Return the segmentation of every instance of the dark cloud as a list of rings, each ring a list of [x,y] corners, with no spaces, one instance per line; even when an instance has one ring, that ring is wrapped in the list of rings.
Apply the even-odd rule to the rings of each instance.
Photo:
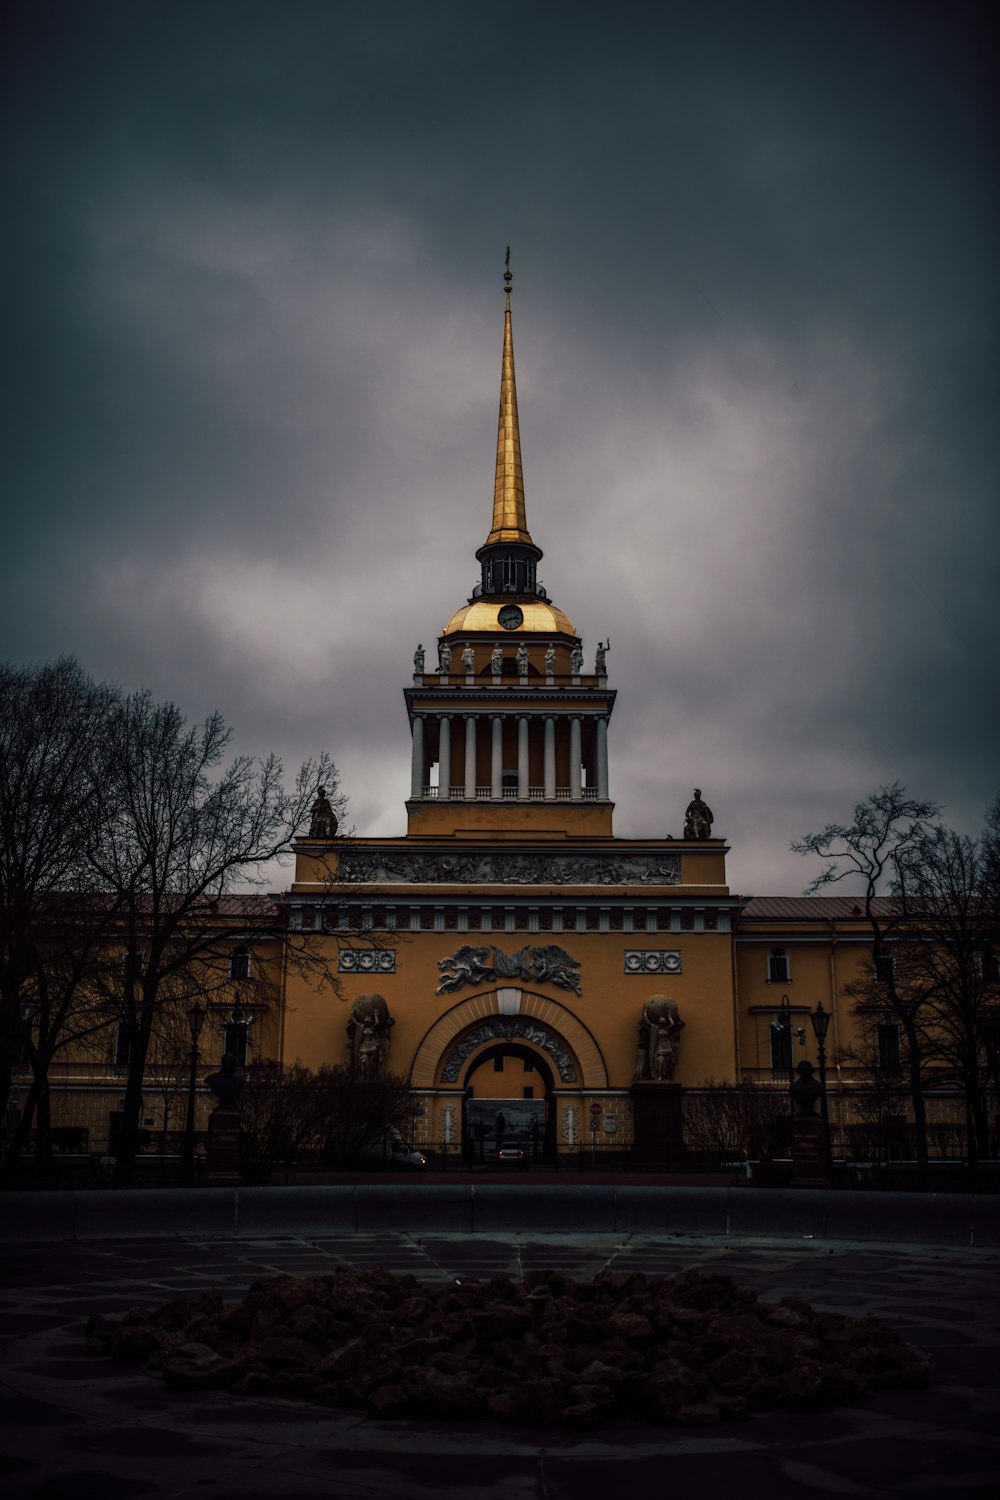
[[[610,631],[616,707],[612,769],[619,832],[677,831],[691,784],[702,784],[733,847],[731,878],[743,889],[795,891],[805,878],[786,844],[896,776],[973,828],[997,787],[995,138],[986,6],[831,4],[376,6],[49,1],[9,9],[4,96],[6,539],[1,621],[5,654],[27,660],[75,650],[91,670],[174,697],[194,715],[220,705],[248,748],[279,748],[291,761],[327,744],[341,765],[359,829],[386,834],[402,828],[409,751],[400,691],[417,638],[429,642],[469,589],[489,516],[499,356],[502,246],[514,244],[516,346],[529,514],[548,588],[592,644]]]

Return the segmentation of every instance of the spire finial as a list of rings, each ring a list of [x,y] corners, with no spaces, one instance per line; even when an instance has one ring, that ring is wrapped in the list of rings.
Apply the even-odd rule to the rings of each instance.
[[[494,497],[493,522],[486,544],[502,541],[518,541],[532,544],[526,521],[518,419],[510,303],[512,275],[509,268],[511,251],[508,245],[505,258],[504,287],[506,301]]]

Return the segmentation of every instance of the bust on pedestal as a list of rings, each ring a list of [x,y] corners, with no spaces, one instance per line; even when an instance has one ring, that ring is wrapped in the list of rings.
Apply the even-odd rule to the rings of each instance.
[[[240,1169],[240,1119],[238,1102],[245,1083],[244,1075],[237,1070],[234,1055],[227,1053],[222,1056],[219,1070],[204,1079],[219,1101],[209,1118],[208,1135],[208,1156],[206,1181],[214,1185],[239,1184],[242,1180]]]
[[[796,1068],[797,1077],[789,1087],[793,1106],[792,1135],[793,1174],[792,1185],[805,1186],[827,1186],[829,1181],[827,1166],[826,1131],[824,1121],[816,1112],[816,1104],[823,1094],[822,1086],[815,1077],[813,1065],[804,1059]]]

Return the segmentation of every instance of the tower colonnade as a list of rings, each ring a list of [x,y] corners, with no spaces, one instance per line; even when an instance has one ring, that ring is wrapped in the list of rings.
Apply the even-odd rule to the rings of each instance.
[[[457,705],[446,710],[418,710],[412,714],[411,800],[505,801],[605,801],[609,800],[608,712],[597,709],[556,710],[548,707],[534,708],[519,704],[506,710],[486,706],[473,710]],[[432,781],[432,768],[437,765],[437,781]]]

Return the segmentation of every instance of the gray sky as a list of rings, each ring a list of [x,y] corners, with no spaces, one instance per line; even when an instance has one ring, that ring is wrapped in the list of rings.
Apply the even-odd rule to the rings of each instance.
[[[403,831],[410,742],[402,696],[417,639],[428,645],[471,589],[490,519],[502,328],[503,247],[512,244],[514,327],[528,517],[548,591],[592,647],[610,633],[612,791],[619,835],[676,834],[696,782],[732,845],[730,883],[747,894],[797,893],[814,871],[786,848],[889,779],[943,803],[951,823],[973,831],[1000,784],[998,767],[996,139],[986,5],[803,3],[339,5],[335,0],[22,0],[8,12],[4,93],[4,518],[0,654],[19,662],[74,652],[92,673],[176,699],[193,718],[220,707],[244,749],[298,760],[325,747],[336,757],[359,834]]]

